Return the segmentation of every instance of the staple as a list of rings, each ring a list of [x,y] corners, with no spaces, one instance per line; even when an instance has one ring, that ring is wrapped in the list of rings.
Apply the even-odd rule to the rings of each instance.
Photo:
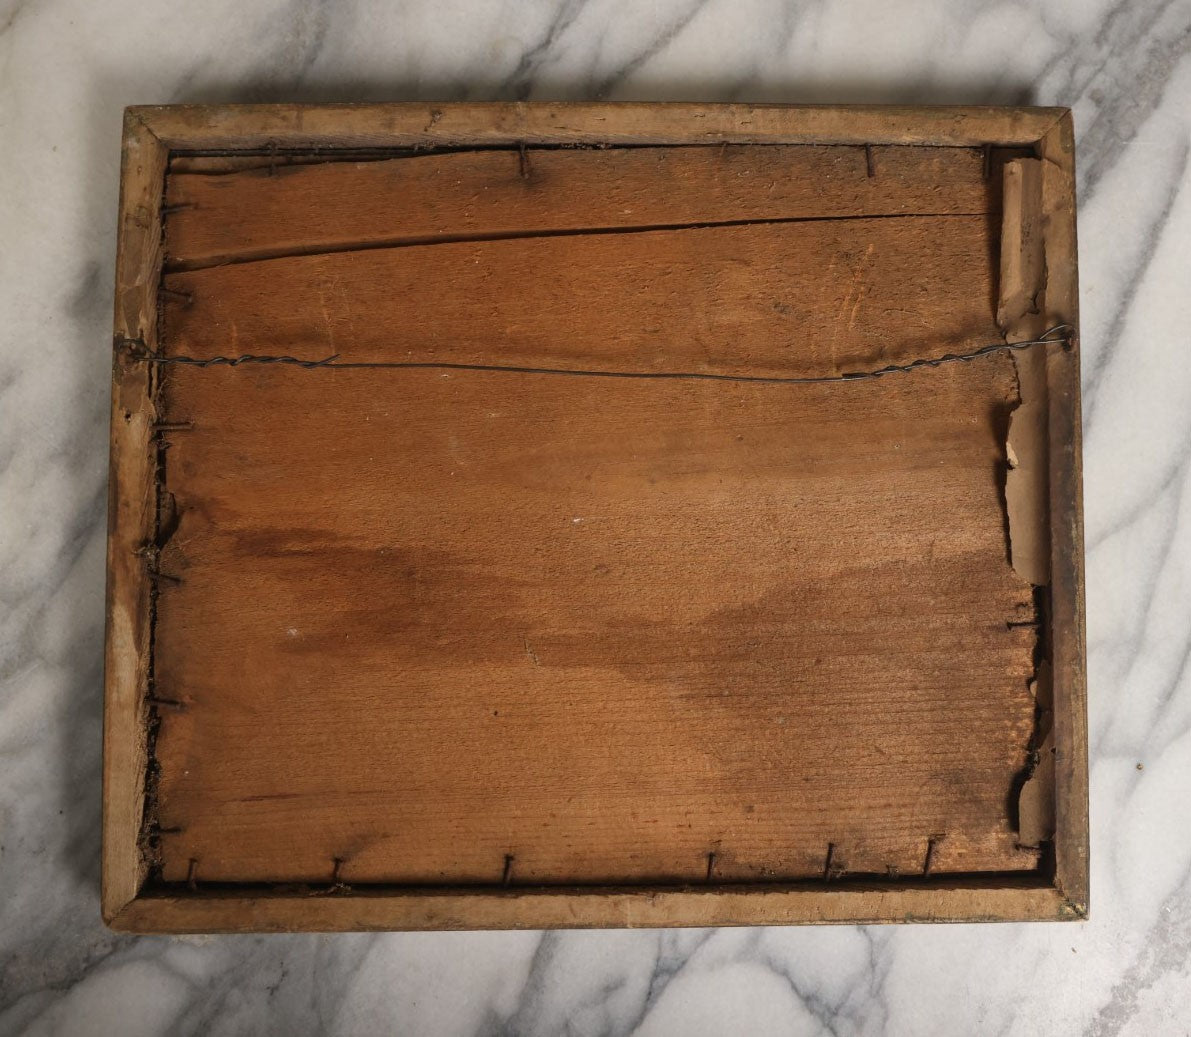
[[[507,886],[511,885],[513,864],[515,859],[513,855],[507,853],[504,857],[503,869],[501,882],[502,886]]]
[[[276,356],[254,355],[199,357],[146,355],[142,358],[156,364],[175,364],[199,367],[222,366],[236,367],[245,364],[271,364],[292,365],[304,368],[451,370],[586,377],[624,378],[648,380],[680,379],[769,384],[819,384],[871,380],[893,374],[904,374],[923,368],[935,368],[955,362],[967,362],[999,352],[1013,352],[1039,347],[1058,345],[1068,352],[1072,346],[1075,331],[1071,325],[1064,323],[1052,326],[1038,338],[1016,342],[998,341],[960,354],[950,353],[935,357],[918,359],[902,364],[892,364],[876,369],[821,376],[759,376],[716,374],[700,372],[632,372],[456,363],[427,361],[395,362],[338,362],[338,353],[315,361],[286,355]]]
[[[197,203],[193,202],[182,202],[163,205],[160,211],[162,215],[167,216],[185,210],[198,208]]]
[[[164,581],[172,584],[179,585],[183,582],[181,578],[174,575],[163,572],[154,568],[149,568],[148,573],[151,579]]]
[[[190,430],[194,428],[194,423],[191,421],[161,421],[152,423],[151,428],[154,432],[168,432]]]
[[[992,154],[992,145],[987,143],[983,146],[982,167],[982,176],[983,180],[988,181],[991,176]]]
[[[1006,621],[1006,626],[1008,629],[1023,628],[1032,628],[1038,626],[1040,622],[1040,616],[1029,620]]]
[[[158,835],[169,835],[180,834],[185,830],[180,826],[163,827],[159,825],[155,827]]]
[[[923,877],[929,876],[934,862],[935,853],[937,845],[943,838],[943,836],[933,836],[928,839],[926,852],[922,872]]]
[[[176,299],[189,305],[194,302],[194,297],[192,293],[161,286],[158,293],[166,297]]]
[[[712,881],[716,859],[716,852],[709,852],[707,856],[707,865],[705,881],[710,882]]]
[[[523,179],[530,179],[531,171],[527,148],[525,142],[520,142],[518,146],[519,162],[519,176]]]
[[[823,878],[824,882],[829,882],[834,876],[835,869],[834,865],[835,847],[835,843],[829,842],[827,848],[826,858],[823,871]]]
[[[197,887],[197,859],[191,858],[189,861],[186,882],[187,887],[191,892],[196,891]]]
[[[866,173],[868,178],[873,178],[875,175],[875,164],[871,145],[865,144]]]

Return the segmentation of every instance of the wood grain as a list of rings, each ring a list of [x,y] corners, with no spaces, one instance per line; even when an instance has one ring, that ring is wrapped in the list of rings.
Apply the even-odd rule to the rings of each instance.
[[[999,877],[995,880],[850,885],[846,883],[797,887],[721,886],[669,890],[631,889],[592,892],[584,889],[416,892],[394,888],[318,895],[246,890],[237,892],[159,893],[137,899],[112,923],[115,929],[140,933],[325,931],[490,929],[766,925],[805,923],[962,922],[1070,920],[1078,916],[1057,890],[1034,880]]]
[[[1047,134],[1067,110],[1053,107],[733,104],[677,103],[652,104],[551,102],[437,103],[410,102],[365,104],[281,104],[140,106],[131,109],[170,149],[190,151],[405,147],[539,144],[682,145],[715,143],[742,144],[914,145],[963,147],[1032,145]]]
[[[169,369],[162,401],[140,349],[203,355],[267,352],[352,356],[610,369],[813,376],[995,341],[1001,148],[1034,147],[1042,161],[1047,283],[1036,286],[1047,317],[1076,321],[1072,129],[1065,109],[535,104],[152,106],[128,110],[118,271],[105,717],[104,920],[135,932],[507,927],[1072,918],[1087,915],[1087,793],[1077,345],[1047,355],[1052,579],[1041,632],[1055,682],[1055,874],[1016,844],[1011,803],[1032,721],[1033,628],[1029,588],[1007,565],[1003,494],[1005,419],[1018,394],[1007,358],[841,386],[785,386],[428,370]],[[682,149],[669,192],[631,191],[688,230],[641,234],[587,185],[569,157],[599,155],[612,185],[630,175],[631,152]],[[755,187],[776,148],[838,170],[811,216],[878,215],[835,230],[803,218],[803,184],[772,177],[782,208],[725,175],[742,158]],[[390,221],[361,184],[401,211],[401,197],[383,177],[439,169],[439,208],[409,204]],[[467,176],[490,167],[476,206],[441,180],[471,159],[419,151],[485,149]],[[175,208],[165,228],[179,265],[235,264],[171,275],[157,307],[166,169]],[[163,554],[155,641],[147,542],[170,533],[175,499],[181,520]],[[159,405],[167,422],[165,522],[156,517],[154,428]],[[144,807],[161,833],[164,874],[141,886],[152,861],[138,844]],[[974,152],[989,145],[991,196],[968,218]],[[924,195],[931,158],[956,165],[954,183]],[[162,799],[144,800],[147,748],[163,768]],[[284,191],[313,233],[286,236]],[[209,214],[243,227],[200,227],[199,195]],[[334,188],[344,169],[361,169],[354,192]],[[276,884],[288,874],[311,884],[292,896]],[[540,264],[522,250],[554,240]]]
[[[1016,392],[1010,361],[996,356],[964,366],[839,387],[596,379],[485,372],[235,369],[171,370],[167,391],[170,419],[195,422],[171,442],[167,483],[181,518],[161,564],[182,583],[163,587],[157,615],[157,688],[184,706],[164,717],[158,741],[165,880],[183,881],[192,858],[205,881],[329,880],[337,857],[348,882],[498,883],[508,854],[518,883],[676,882],[714,875],[725,880],[821,876],[831,842],[838,871],[921,873],[931,838],[936,873],[1033,869],[1037,854],[1016,849],[1006,799],[1033,724],[1031,630],[1007,625],[1033,615],[1030,589],[1007,565],[999,487],[1005,414]]]
[[[1001,151],[988,170],[981,149],[892,147],[865,148],[793,146],[722,146],[586,150],[486,150],[349,163],[338,162],[277,168],[269,155],[256,159],[263,167],[224,175],[172,174],[168,182],[167,255],[172,270],[254,258],[452,239],[554,233],[566,231],[783,219],[920,214],[994,214],[999,212]]]
[[[1048,356],[1051,550],[1052,560],[1050,646],[1053,674],[1056,818],[1056,881],[1076,913],[1085,918],[1089,910],[1090,859],[1089,854],[1088,749],[1084,579],[1080,378],[1075,185],[1075,142],[1071,113],[1065,113],[1043,140],[1040,149],[1043,160],[1042,200],[1047,274],[1044,296],[1047,313],[1076,329],[1071,349]]]
[[[992,317],[994,230],[984,215],[817,221],[618,234],[439,244],[298,257],[173,273],[165,278],[166,351],[182,356],[288,354],[315,360],[336,354],[342,362],[436,362],[663,372],[684,371],[748,376],[824,374],[947,353],[999,341],[1002,336]]]
[[[137,895],[148,868],[139,844],[144,809],[148,742],[146,698],[150,673],[152,605],[145,546],[153,542],[157,523],[156,450],[152,429],[155,413],[151,367],[133,359],[130,346],[135,340],[148,349],[157,349],[156,292],[161,273],[161,202],[168,152],[135,115],[125,120],[124,130],[115,305],[108,519],[104,699],[102,913],[110,921]]]

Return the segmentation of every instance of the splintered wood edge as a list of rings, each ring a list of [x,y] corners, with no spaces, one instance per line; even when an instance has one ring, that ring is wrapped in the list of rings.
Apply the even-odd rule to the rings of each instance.
[[[508,929],[765,925],[808,923],[864,924],[879,923],[1067,920],[1078,917],[1062,894],[1053,887],[1022,883],[991,886],[896,888],[728,888],[614,891],[519,891],[460,893],[363,892],[358,894],[264,895],[201,893],[189,896],[155,895],[138,898],[109,923],[114,929],[139,933],[224,932]]]
[[[1081,427],[1073,121],[1068,111],[1038,143],[1042,167],[1042,196],[1046,277],[1045,306],[1049,322],[1071,324],[1074,336],[1070,350],[1048,350],[1048,372],[1050,465],[1051,607],[1050,628],[1054,702],[1056,851],[1056,884],[1078,917],[1087,917],[1089,892],[1089,833],[1086,656],[1084,622],[1084,566]]]
[[[1052,572],[1051,619],[1056,741],[1056,885],[955,886],[950,888],[637,890],[629,892],[469,893],[368,892],[345,896],[207,894],[184,897],[140,894],[148,870],[140,849],[147,762],[146,702],[151,664],[151,580],[142,549],[154,540],[157,519],[151,370],[128,353],[129,342],[157,345],[157,291],[162,266],[161,209],[170,152],[452,145],[793,143],[846,145],[1035,146],[1044,162],[1043,196],[1048,284],[1046,303],[1050,318],[1077,325],[1073,133],[1070,111],[1057,108],[726,105],[518,104],[441,104],[145,106],[126,109],[118,244],[112,414],[105,681],[102,913],[114,929],[139,932],[505,928],[996,920],[1063,920],[1086,917],[1088,880],[1087,732],[1083,618],[1083,555],[1078,348],[1049,351]]]

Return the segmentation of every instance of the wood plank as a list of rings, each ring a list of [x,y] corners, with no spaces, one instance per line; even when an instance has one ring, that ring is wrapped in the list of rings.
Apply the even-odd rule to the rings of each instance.
[[[265,151],[172,152],[168,166],[170,174],[219,176],[256,170],[277,172],[293,166],[326,165],[341,163],[382,162],[401,158],[439,156],[477,148],[437,146],[390,148],[282,150],[271,148]],[[866,175],[876,175],[877,155],[889,148],[920,151],[937,150],[939,146],[928,148],[915,145],[797,144],[708,144],[666,145],[668,150],[689,149],[780,147],[818,148],[823,147],[868,149],[866,156]],[[1038,144],[1025,146],[985,145],[976,149],[971,146],[950,146],[950,150],[977,150],[988,163],[986,179],[995,183],[1005,162],[1013,158],[1036,157]],[[528,152],[565,149],[592,150],[622,150],[626,145],[588,144],[524,146]],[[489,145],[484,150],[521,151],[522,141],[515,145]],[[874,172],[869,173],[868,159],[871,155]],[[994,189],[991,202],[1000,204]]]
[[[1048,355],[1051,547],[1052,566],[1050,652],[1054,675],[1056,819],[1056,881],[1076,913],[1084,918],[1088,915],[1090,866],[1089,853],[1088,751],[1083,530],[1078,278],[1077,271],[1074,128],[1068,111],[1042,142],[1043,174],[1042,203],[1045,220],[1046,279],[1044,297],[1048,319],[1070,323],[1074,332],[1070,349]]]
[[[148,688],[152,610],[144,547],[153,542],[156,528],[156,449],[152,429],[155,414],[150,366],[134,360],[128,344],[136,339],[148,350],[157,349],[156,297],[161,268],[161,195],[168,153],[135,115],[125,121],[122,157],[120,212],[116,274],[108,519],[104,699],[102,912],[110,921],[136,896],[147,869],[139,845],[145,798],[145,780],[148,749],[144,699]]]
[[[351,895],[204,893],[186,896],[160,894],[135,900],[113,923],[115,929],[141,933],[334,931],[507,929],[751,925],[786,925],[798,923],[852,923],[1068,920],[1077,917],[1055,888],[1000,879],[995,885],[922,885],[862,887],[831,885],[806,888],[722,887],[657,890],[415,893],[393,890]]]
[[[441,103],[407,102],[363,104],[288,104],[139,106],[132,109],[171,150],[344,148],[542,144],[596,144],[677,145],[701,143],[775,144],[897,144],[935,146],[1030,145],[1040,140],[1067,110],[1062,108],[983,106],[814,105],[673,103],[661,104],[555,102]]]
[[[253,151],[177,152],[170,154],[169,169],[170,175],[221,175],[256,170],[271,170],[275,172],[297,165],[351,163],[392,160],[403,157],[424,157],[433,152],[424,148],[351,149],[343,148],[296,151],[282,151],[272,148],[267,151]],[[433,153],[443,154],[460,150],[451,148],[437,148]]]
[[[166,199],[172,211],[166,225],[169,269],[186,269],[237,260],[324,251],[505,235],[781,219],[920,214],[987,214],[999,212],[1001,152],[995,169],[987,169],[981,149],[890,147],[726,146],[716,147],[577,150],[487,150],[361,162],[259,168],[222,176],[170,174]]]
[[[1031,588],[1007,564],[1001,489],[1005,414],[1016,398],[1012,364],[1004,355],[872,382],[806,386],[564,377],[493,372],[243,368],[170,369],[168,416],[195,426],[172,437],[166,476],[181,519],[161,563],[181,583],[162,585],[156,640],[158,693],[183,704],[163,717],[157,744],[165,881],[184,882],[194,859],[200,881],[330,881],[338,858],[343,882],[499,883],[509,855],[516,883],[684,882],[713,876],[721,881],[819,877],[827,866],[846,872],[922,874],[930,845],[932,873],[1034,869],[1038,855],[1016,848],[1007,802],[1033,723],[1033,630],[1009,624],[1032,616]]]
[[[288,354],[314,360],[337,354],[341,362],[439,362],[764,376],[815,375],[939,355],[1002,340],[993,316],[996,222],[983,215],[834,220],[444,244],[296,257],[176,273],[165,277],[165,349],[185,356]]]

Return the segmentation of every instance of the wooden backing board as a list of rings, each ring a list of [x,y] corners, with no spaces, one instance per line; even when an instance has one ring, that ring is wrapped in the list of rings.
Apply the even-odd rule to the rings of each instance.
[[[344,881],[483,883],[500,880],[506,854],[525,883],[680,881],[704,876],[712,852],[722,878],[821,876],[830,843],[840,872],[919,874],[933,837],[935,871],[1004,871],[1035,867],[1037,854],[1017,849],[1006,802],[1033,726],[1031,589],[1007,567],[997,480],[1005,413],[1015,392],[1011,362],[1004,355],[895,382],[816,386],[568,378],[495,372],[243,368],[170,371],[167,415],[195,426],[172,437],[165,482],[180,516],[161,563],[180,582],[162,587],[157,620],[157,687],[183,707],[164,714],[158,744],[164,880],[183,881],[192,858],[207,881],[322,881],[340,859]]]
[[[244,354],[295,354],[311,361],[334,355],[343,363],[429,362],[626,372],[775,376],[828,374],[977,348],[1001,338],[991,313],[996,281],[989,262],[997,244],[988,217],[967,215],[818,221],[422,245],[274,259],[166,275],[163,308],[172,353],[197,358]]]
[[[1008,566],[1002,485],[1005,427],[1018,398],[1018,369],[1006,355],[874,381],[807,386],[685,378],[821,375],[969,349],[995,341],[1001,159],[961,145],[1024,142],[1030,114],[960,119],[947,148],[881,147],[915,137],[895,110],[867,153],[846,130],[824,141],[820,110],[787,109],[786,138],[769,109],[760,135],[712,106],[720,139],[774,141],[770,146],[527,151],[502,126],[534,127],[538,143],[696,143],[694,114],[686,141],[659,131],[559,129],[597,119],[592,108],[492,106],[457,143],[513,144],[511,149],[168,176],[162,352],[192,358],[252,353],[354,362],[540,368],[548,372],[436,368],[157,367],[125,343],[116,367],[162,375],[161,515],[146,539],[159,543],[152,645],[119,649],[151,669],[153,690],[113,697],[110,628],[104,916],[131,929],[458,927],[1081,915],[1086,899],[1054,895],[1037,850],[1018,847],[1015,794],[1035,731],[1033,589]],[[253,147],[266,124],[300,147],[324,109],[285,115],[212,110],[139,110],[173,149],[202,149],[239,118],[239,146]],[[113,746],[113,712],[128,720],[128,699],[154,759],[134,872],[110,851],[132,827],[108,802],[118,780],[144,782],[144,764]],[[1067,652],[1054,710],[1082,710],[1081,642],[1047,630],[1044,640]],[[366,142],[395,149],[426,144],[410,106],[391,106]],[[1078,891],[1080,837],[1060,811],[1056,874]],[[1078,804],[1082,746],[1066,743],[1056,795]],[[251,892],[282,882],[328,883],[337,893],[314,901]],[[838,880],[849,873],[918,876],[879,890]],[[584,188],[585,160],[616,186],[605,193]],[[1050,353],[1051,379],[1070,379],[1070,350]],[[646,107],[606,109],[630,127],[650,118]],[[831,198],[818,212],[805,184],[818,179]],[[289,211],[302,213],[310,235],[289,232]],[[1054,564],[1080,569],[1070,548]],[[114,501],[136,480],[116,478]]]
[[[506,149],[423,154],[384,160],[256,167],[224,175],[173,172],[167,183],[166,247],[171,270],[278,256],[437,241],[643,228],[858,216],[999,214],[1002,149],[993,164],[976,148],[761,146],[716,146],[688,148]]]

